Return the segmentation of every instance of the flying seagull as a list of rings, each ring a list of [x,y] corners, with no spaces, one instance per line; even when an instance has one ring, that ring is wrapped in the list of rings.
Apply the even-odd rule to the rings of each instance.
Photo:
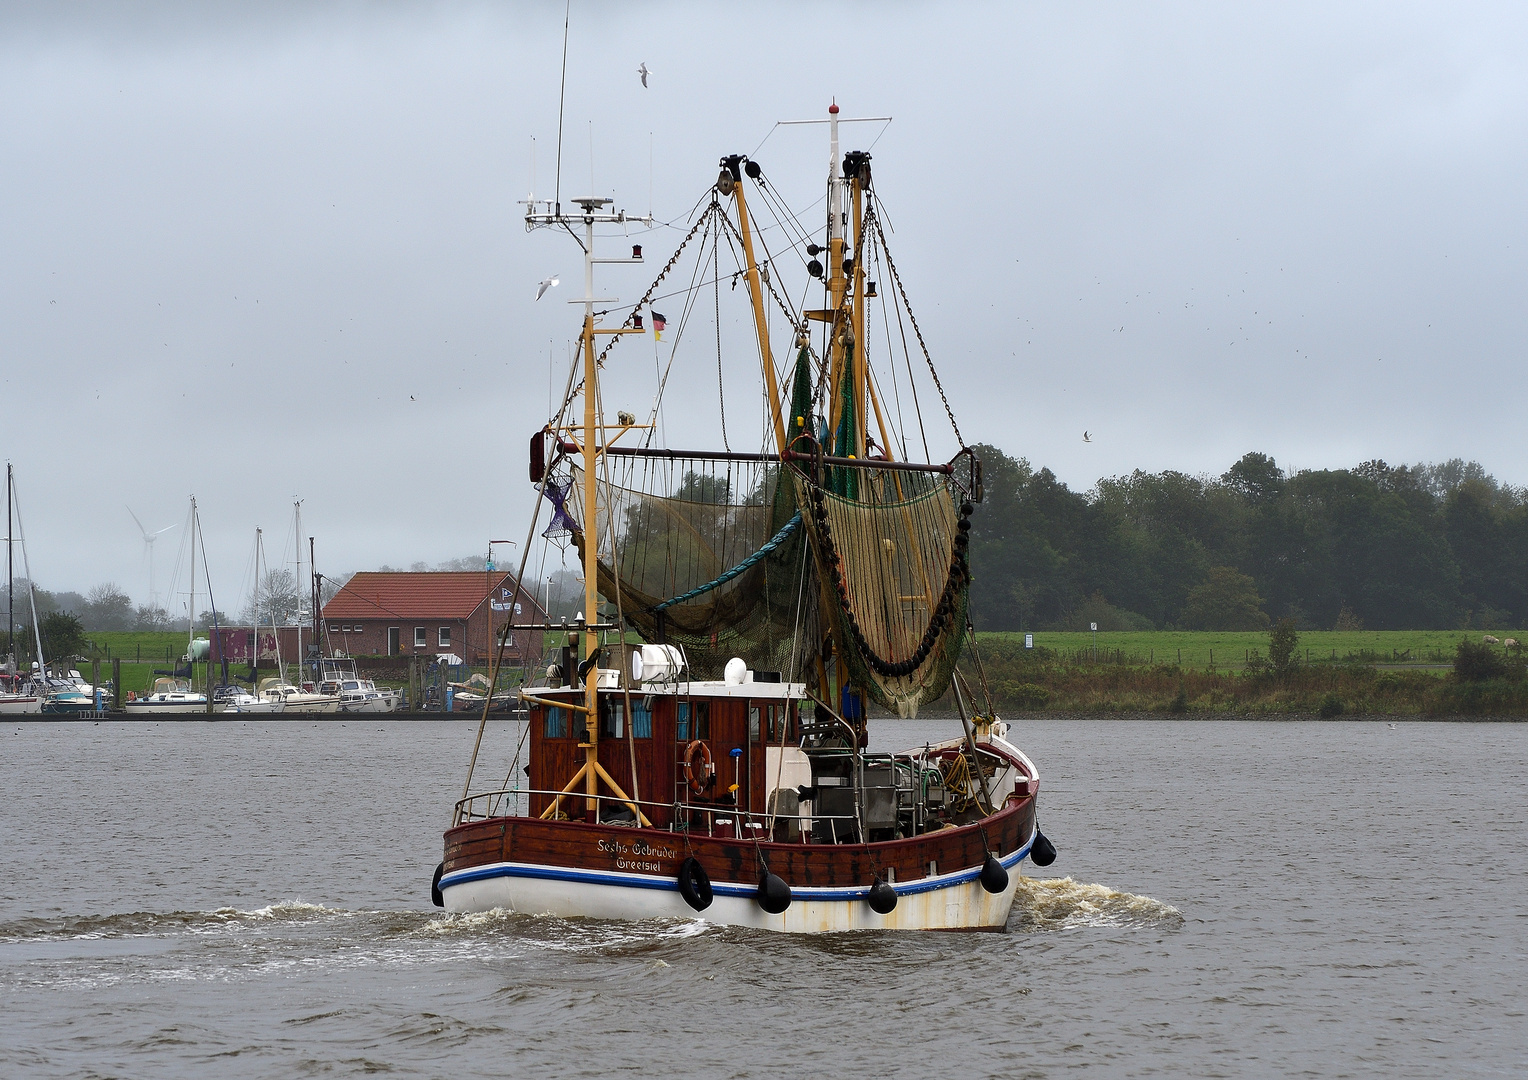
[[[539,301],[546,292],[551,288],[559,285],[559,276],[553,275],[541,281],[537,288],[535,299]]]
[[[1083,434],[1083,438],[1085,443],[1091,443],[1091,439],[1090,432],[1085,430]]]
[[[644,88],[648,87],[648,76],[651,72],[646,66],[644,61],[639,66],[637,70]]]

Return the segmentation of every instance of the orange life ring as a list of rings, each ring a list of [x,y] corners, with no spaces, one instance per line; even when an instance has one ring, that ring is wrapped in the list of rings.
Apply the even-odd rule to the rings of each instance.
[[[699,794],[703,793],[710,787],[715,775],[712,753],[704,741],[696,739],[688,743],[684,756],[685,775],[687,783],[692,792]]]

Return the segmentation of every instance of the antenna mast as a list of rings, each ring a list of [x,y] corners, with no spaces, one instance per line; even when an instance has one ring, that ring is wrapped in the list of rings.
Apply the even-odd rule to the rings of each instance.
[[[607,444],[633,424],[607,431],[598,412],[598,368],[595,337],[646,332],[634,327],[597,329],[595,304],[611,305],[617,302],[614,298],[599,298],[594,294],[594,270],[597,263],[642,263],[640,247],[634,247],[630,258],[601,258],[594,255],[596,224],[624,224],[632,220],[651,226],[652,216],[636,217],[606,209],[613,200],[590,195],[573,200],[581,207],[581,214],[562,214],[559,203],[554,203],[548,212],[538,214],[535,200],[527,202],[526,227],[561,226],[578,240],[574,225],[583,224],[584,296],[571,302],[583,304],[584,315],[581,345],[584,363],[584,418],[582,426],[573,428],[583,457],[583,512],[585,599],[580,625],[584,638],[584,675],[585,705],[581,707],[587,727],[584,764],[569,786],[584,779],[587,813],[597,814],[598,783],[602,780],[621,797],[628,798],[598,761],[598,667],[599,631],[597,582],[598,570],[597,463]]]

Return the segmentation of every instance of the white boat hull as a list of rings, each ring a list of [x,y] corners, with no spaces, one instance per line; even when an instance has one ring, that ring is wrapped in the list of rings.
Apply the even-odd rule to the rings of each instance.
[[[444,875],[439,885],[447,911],[465,913],[502,909],[516,913],[609,919],[700,919],[710,923],[792,933],[816,933],[861,930],[1003,930],[1017,889],[1018,868],[1033,844],[1033,836],[1023,847],[1000,860],[1010,875],[1007,887],[1000,893],[988,893],[978,880],[979,868],[892,886],[899,893],[897,906],[885,916],[870,909],[865,888],[795,888],[791,905],[781,914],[768,914],[756,903],[754,885],[713,882],[713,903],[699,913],[686,904],[674,879],[648,875],[502,862]]]
[[[235,715],[240,714],[271,714],[282,713],[285,709],[285,703],[269,701],[255,701],[237,704],[215,706],[214,713]]]
[[[390,696],[376,695],[364,699],[342,700],[341,705],[341,711],[356,713],[389,713],[395,711],[396,705],[396,699]]]
[[[20,697],[0,697],[0,715],[20,715],[41,714],[42,698],[35,696],[22,696]]]
[[[153,701],[137,700],[124,703],[122,711],[127,715],[134,716],[172,714],[204,714],[208,712],[206,700],[199,702],[189,701]]]
[[[317,701],[309,700],[297,700],[297,695],[286,698],[284,712],[292,713],[331,714],[340,712],[340,703],[338,699],[321,700]]]

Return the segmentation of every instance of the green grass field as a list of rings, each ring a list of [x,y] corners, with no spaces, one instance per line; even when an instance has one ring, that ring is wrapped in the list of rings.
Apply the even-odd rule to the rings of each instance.
[[[1084,632],[1035,632],[1034,645],[1055,651],[1063,661],[1085,662],[1096,648],[1099,660],[1143,665],[1173,663],[1194,670],[1234,670],[1244,667],[1247,657],[1254,652],[1267,656],[1268,632],[1133,631],[1099,633]],[[1459,639],[1481,640],[1481,631],[1310,631],[1299,634],[1298,656],[1310,662],[1359,661],[1372,663],[1428,665],[1451,664]],[[977,640],[1003,644],[1006,648],[1023,647],[1023,633],[980,633]],[[1505,640],[1508,636],[1528,643],[1528,631],[1499,631],[1494,635]]]
[[[94,647],[99,658],[104,662],[119,658],[125,663],[156,665],[162,667],[185,654],[188,634],[182,631],[163,631],[87,632],[86,637]],[[203,638],[207,634],[197,634]]]

